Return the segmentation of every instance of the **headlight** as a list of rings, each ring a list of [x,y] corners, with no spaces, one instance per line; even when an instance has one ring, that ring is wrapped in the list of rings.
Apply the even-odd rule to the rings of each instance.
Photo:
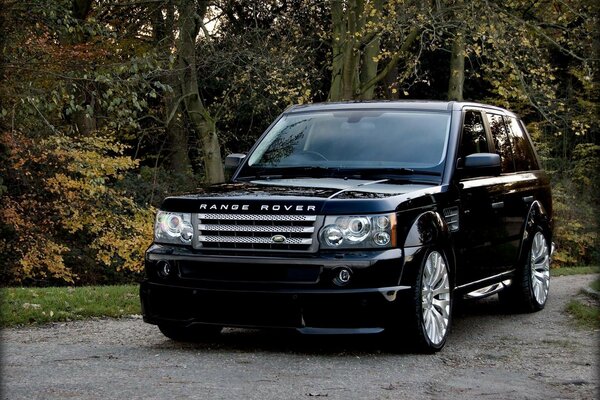
[[[385,215],[357,216],[329,216],[325,218],[324,226],[321,230],[319,236],[321,247],[325,249],[354,249],[377,248],[390,248],[396,245],[395,229],[396,225],[396,218],[395,214],[387,214]]]
[[[182,213],[159,211],[156,216],[155,229],[155,241],[160,243],[177,244],[184,244],[188,245],[192,243],[193,235],[193,227],[191,221],[191,213]]]

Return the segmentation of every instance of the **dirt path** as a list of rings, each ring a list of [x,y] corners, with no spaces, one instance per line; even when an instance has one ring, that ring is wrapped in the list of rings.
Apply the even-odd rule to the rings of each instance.
[[[566,303],[583,287],[594,279],[591,275],[552,278],[550,299],[545,310],[536,314],[508,315],[502,312],[495,297],[463,307],[455,318],[453,331],[444,350],[436,355],[392,354],[386,352],[377,337],[304,337],[261,331],[228,329],[218,341],[201,344],[178,344],[165,339],[156,327],[145,324],[138,318],[84,321],[30,328],[9,329],[2,332],[2,399],[56,399],[61,398],[110,399],[224,398],[275,399],[323,397],[334,399],[455,399],[586,399],[599,398],[599,333],[578,329],[563,311]]]

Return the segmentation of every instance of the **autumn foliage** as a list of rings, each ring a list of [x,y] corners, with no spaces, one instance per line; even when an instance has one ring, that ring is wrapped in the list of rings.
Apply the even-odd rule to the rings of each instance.
[[[38,280],[74,283],[78,278],[77,267],[66,263],[67,255],[77,251],[79,246],[87,246],[86,252],[93,254],[94,261],[107,268],[140,271],[144,252],[152,235],[153,208],[141,208],[127,192],[117,186],[126,171],[137,168],[138,162],[123,154],[125,148],[104,137],[68,137],[58,134],[34,141],[19,132],[3,133],[2,140],[8,153],[2,173],[11,186],[10,194],[3,197],[4,203],[0,213],[3,223],[3,236],[0,240],[0,251],[4,254],[5,272],[13,281],[21,282]],[[71,259],[71,264],[78,262]]]
[[[210,154],[246,151],[272,120],[290,104],[332,100],[371,99],[435,99],[462,98],[507,107],[523,117],[554,185],[557,253],[556,266],[600,262],[599,237],[600,129],[596,120],[600,111],[598,5],[597,0],[474,2],[451,0],[429,2],[392,0],[205,1],[43,0],[32,2],[1,0],[0,31],[0,279],[7,284],[60,284],[105,283],[135,279],[143,264],[143,251],[152,239],[154,211],[166,194],[193,190],[220,177],[219,165],[209,164]],[[463,66],[450,62],[457,57],[462,58]]]
[[[109,93],[118,91],[119,85],[111,89],[101,76],[129,78],[133,75],[118,68],[108,69],[99,66],[109,55],[107,48],[83,41],[75,36],[87,33],[68,11],[57,5],[30,14],[13,2],[14,13],[8,23],[5,37],[15,41],[3,43],[6,56],[3,67],[0,149],[1,205],[0,212],[0,277],[7,283],[64,283],[107,282],[142,270],[143,252],[151,240],[154,209],[148,202],[140,201],[139,194],[132,191],[139,176],[140,160],[132,157],[129,145],[123,144],[136,125],[134,117],[137,109],[130,101],[138,96],[132,94],[115,102]],[[115,116],[111,121],[98,121],[97,110],[103,110],[111,114],[111,106]],[[24,23],[25,31],[10,30],[18,22]],[[95,100],[93,92],[101,89],[104,95]],[[32,19],[46,15],[45,25]],[[117,271],[127,271],[124,276]]]

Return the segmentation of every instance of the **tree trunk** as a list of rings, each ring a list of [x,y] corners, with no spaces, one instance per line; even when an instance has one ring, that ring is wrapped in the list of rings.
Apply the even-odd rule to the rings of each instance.
[[[170,93],[166,93],[164,97],[165,113],[165,123],[164,127],[168,138],[168,160],[169,170],[176,176],[187,181],[193,177],[193,171],[188,152],[189,148],[187,133],[184,128],[182,115],[184,111],[183,102],[180,100],[182,95],[177,72],[170,70],[165,78],[167,83],[174,91]],[[161,7],[156,7],[152,13],[152,22],[153,36],[156,48],[164,55],[168,55],[175,44],[174,21],[174,5],[170,0],[166,5],[166,10]]]
[[[195,130],[199,136],[202,147],[206,183],[218,183],[224,181],[224,172],[215,122],[206,109],[199,94],[195,59],[196,55],[196,40],[202,19],[206,12],[208,5],[208,1],[199,1],[196,9],[196,3],[188,0],[181,0],[179,4],[179,45],[178,52],[180,67],[180,80],[182,96],[188,116]]]
[[[346,34],[344,50],[342,58],[343,59],[341,100],[349,100],[355,97],[356,82],[358,78],[358,73],[360,57],[359,49],[357,47],[357,43],[356,34],[359,30],[359,15],[362,10],[358,8],[361,1],[357,0],[349,0],[346,13]]]
[[[364,92],[370,88],[373,87],[385,79],[389,75],[392,70],[396,68],[404,52],[408,51],[412,45],[419,36],[420,31],[420,27],[416,26],[412,28],[412,29],[404,40],[401,47],[398,50],[381,70],[378,74],[368,81],[367,82],[363,82],[360,91]]]
[[[169,169],[175,174],[182,177],[193,177],[193,171],[188,152],[189,146],[187,133],[184,128],[182,114],[184,110],[179,100],[181,97],[181,89],[177,84],[177,78],[173,76],[168,76],[167,81],[173,88],[173,93],[170,93],[165,96],[165,107],[167,116],[173,115],[167,122],[165,127],[169,142]]]
[[[362,56],[362,60],[360,76],[360,83],[368,82],[377,75],[378,67],[378,61],[373,60],[380,54],[380,35],[374,35],[372,39],[365,44]],[[378,15],[382,14],[383,8],[383,0],[374,0],[372,6],[376,13],[370,14],[366,19],[366,23],[372,22],[375,23]],[[369,100],[373,99],[375,92],[375,85],[373,85],[360,91],[360,98],[363,100]]]
[[[400,92],[398,87],[398,69],[397,67],[390,70],[383,81],[384,87],[385,98],[389,100],[399,100],[400,96]]]
[[[84,136],[88,136],[97,129],[97,120],[94,115],[90,115],[87,109],[88,105],[94,113],[95,111],[95,99],[91,93],[93,90],[80,86],[86,84],[82,83],[71,88],[72,93],[75,97],[76,104],[83,106],[85,110],[78,110],[73,112],[72,121],[78,133]],[[83,21],[88,17],[92,9],[93,0],[71,0],[71,6],[72,16],[76,19]],[[63,43],[70,45],[77,45],[85,43],[87,40],[86,36],[81,30],[77,29],[72,33],[65,28],[59,36],[59,40]]]
[[[343,3],[340,1],[334,1],[331,5],[332,27],[332,73],[330,89],[328,97],[328,101],[339,101],[342,97],[342,74],[344,62],[343,61],[343,50],[345,41],[346,33],[343,8]]]
[[[465,39],[463,31],[458,31],[453,41],[450,65],[450,75],[447,99],[450,100],[463,101],[464,72],[465,46]]]
[[[333,60],[332,65],[332,77],[328,101],[334,101],[360,99],[368,100],[373,98],[377,84],[384,80],[397,65],[402,56],[412,45],[419,36],[420,29],[417,25],[411,30],[398,50],[380,71],[378,62],[373,59],[380,54],[380,32],[364,32],[368,21],[376,22],[383,14],[384,0],[374,0],[368,3],[363,0],[350,0],[346,1],[332,0],[331,5],[333,38],[332,43]],[[373,8],[375,12],[371,14],[369,7]]]
[[[335,101],[350,100],[356,98],[358,88],[360,84],[360,77],[359,73],[361,56],[359,45],[356,35],[362,28],[360,15],[363,10],[364,4],[364,0],[348,0],[345,7],[343,1],[334,1],[331,3],[332,27],[333,32],[332,43],[333,60],[332,63],[332,80],[328,100]]]

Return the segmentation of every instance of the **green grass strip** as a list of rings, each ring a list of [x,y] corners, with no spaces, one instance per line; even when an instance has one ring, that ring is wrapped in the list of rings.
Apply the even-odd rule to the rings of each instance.
[[[589,289],[582,290],[579,296],[573,299],[567,304],[566,309],[575,319],[580,326],[591,329],[600,329],[600,311],[598,294],[600,291],[600,278],[597,278],[590,284]]]
[[[597,279],[590,285],[591,289],[592,289],[597,292],[600,292],[600,279]]]
[[[596,305],[592,304],[584,304],[583,302],[576,299],[573,299],[567,304],[566,309],[575,319],[579,325],[585,328],[594,329],[600,329],[600,309]]]
[[[566,267],[554,268],[550,270],[551,276],[559,276],[574,275],[589,274],[600,273],[600,266],[577,266],[573,267]]]
[[[120,317],[135,314],[140,314],[139,285],[124,285],[120,286],[57,287],[41,288],[0,288],[0,326],[5,327],[27,324],[38,324],[83,319],[94,317]]]
[[[0,327],[6,327],[29,324],[41,324],[98,317],[119,317],[141,313],[138,291],[139,285],[122,285],[117,286],[60,287],[40,288],[0,288]],[[552,269],[551,276],[600,273],[600,266],[581,266],[579,267],[564,267]],[[569,306],[569,311],[575,314],[584,312],[577,311],[580,307],[574,304]],[[584,320],[593,320],[599,317],[583,317]]]

